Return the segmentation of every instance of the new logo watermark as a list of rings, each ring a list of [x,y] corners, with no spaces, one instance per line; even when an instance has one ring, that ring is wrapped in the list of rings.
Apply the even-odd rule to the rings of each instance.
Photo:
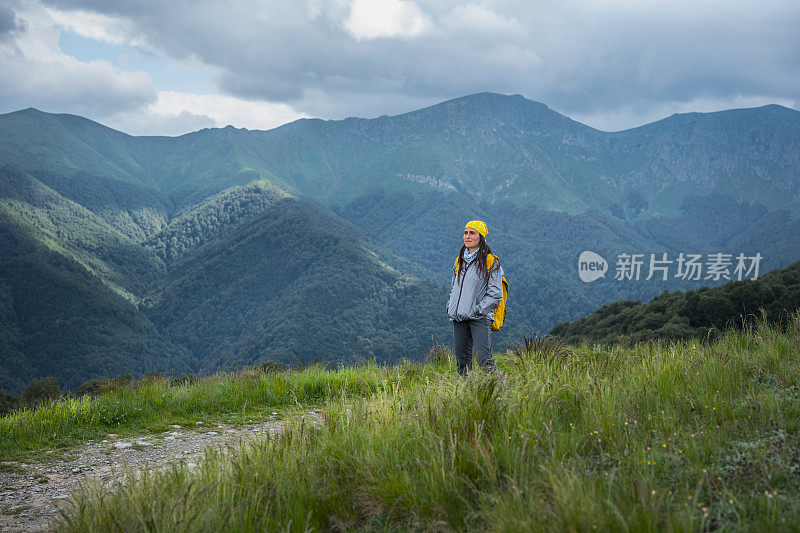
[[[581,281],[588,283],[605,276],[605,274],[608,269],[608,264],[602,256],[591,251],[584,251],[579,255],[578,266],[578,270]]]
[[[662,253],[658,259],[655,253],[649,254],[649,261],[645,261],[645,254],[631,254],[623,253],[616,256],[615,272],[614,279],[622,281],[629,280],[641,280],[643,267],[647,267],[647,276],[644,280],[649,280],[659,275],[664,282],[670,277],[670,270],[674,268],[675,272],[672,277],[684,280],[707,280],[718,281],[722,279],[731,280],[758,279],[760,262],[764,257],[759,253],[749,257],[740,252],[734,259],[733,254],[718,252],[704,255],[680,252],[675,259],[670,259],[667,253]],[[588,283],[604,277],[608,269],[608,263],[603,257],[592,251],[583,251],[578,258],[578,273],[581,280]]]

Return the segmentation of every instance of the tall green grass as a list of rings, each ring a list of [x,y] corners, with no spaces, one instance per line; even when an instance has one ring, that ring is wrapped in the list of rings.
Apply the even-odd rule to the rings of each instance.
[[[499,358],[506,377],[476,372],[465,381],[457,376],[447,354],[440,350],[437,364],[367,369],[370,394],[344,386],[326,397],[322,422],[293,421],[280,435],[259,439],[227,456],[212,451],[195,470],[181,466],[122,480],[111,493],[93,485],[77,496],[59,526],[69,531],[322,530],[590,530],[651,531],[797,529],[800,525],[800,312],[782,332],[763,323],[739,332],[729,331],[712,342],[650,342],[630,347],[565,347],[549,341],[530,342]]]
[[[121,381],[96,397],[86,396],[50,401],[34,408],[24,409],[0,418],[0,460],[20,459],[42,450],[64,449],[92,439],[103,438],[109,433],[130,434],[168,429],[173,424],[193,425],[198,420],[230,419],[236,422],[267,415],[273,411],[296,407],[301,408],[323,403],[326,399],[344,392],[354,397],[372,394],[378,386],[371,380],[378,366],[368,365],[364,367],[327,371],[315,366],[299,372],[263,372],[256,368],[236,374],[219,374],[181,385],[172,384],[164,376],[152,376],[136,381]]]

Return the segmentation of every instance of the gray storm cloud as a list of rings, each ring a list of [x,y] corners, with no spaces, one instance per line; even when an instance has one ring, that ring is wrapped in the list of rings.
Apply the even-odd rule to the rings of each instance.
[[[6,38],[8,34],[16,30],[21,29],[16,17],[15,13],[10,7],[6,6],[0,5],[0,40]]]
[[[800,4],[793,1],[699,2],[678,1],[666,3],[571,0],[561,2],[493,1],[477,3],[422,0],[313,0],[306,2],[259,1],[221,2],[140,2],[97,0],[44,0],[47,5],[64,10],[81,9],[127,19],[152,47],[177,58],[194,58],[216,68],[218,85],[224,92],[244,98],[284,102],[313,115],[331,118],[401,112],[448,98],[486,90],[522,94],[570,115],[610,114],[623,108],[630,116],[648,109],[668,109],[671,102],[712,101],[748,101],[750,97],[792,104],[800,93],[800,37]]]

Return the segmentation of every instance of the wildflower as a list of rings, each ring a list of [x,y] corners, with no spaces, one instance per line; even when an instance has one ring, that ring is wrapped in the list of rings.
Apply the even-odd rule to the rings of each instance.
[[[728,500],[729,504],[733,504],[733,499],[730,499]]]
[[[656,490],[651,490],[651,495],[655,495],[656,494]]]

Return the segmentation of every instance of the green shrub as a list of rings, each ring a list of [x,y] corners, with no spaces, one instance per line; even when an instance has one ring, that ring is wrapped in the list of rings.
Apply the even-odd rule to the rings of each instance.
[[[272,360],[266,360],[261,363],[258,368],[264,373],[268,373],[285,372],[290,370],[289,366],[283,363]]]
[[[102,381],[100,392],[113,391],[119,391],[131,387],[135,381],[131,373],[128,372],[123,375],[108,379]]]
[[[90,380],[80,385],[77,390],[75,394],[77,396],[81,396],[85,395],[96,396],[102,391],[103,385],[105,380],[95,379],[90,379]]]
[[[177,387],[177,386],[188,385],[196,383],[199,379],[193,374],[188,375],[173,379],[170,382],[170,386]]]
[[[34,407],[49,400],[53,400],[58,399],[61,395],[61,390],[56,377],[48,377],[33,379],[26,388],[18,400],[20,406],[30,408]]]

